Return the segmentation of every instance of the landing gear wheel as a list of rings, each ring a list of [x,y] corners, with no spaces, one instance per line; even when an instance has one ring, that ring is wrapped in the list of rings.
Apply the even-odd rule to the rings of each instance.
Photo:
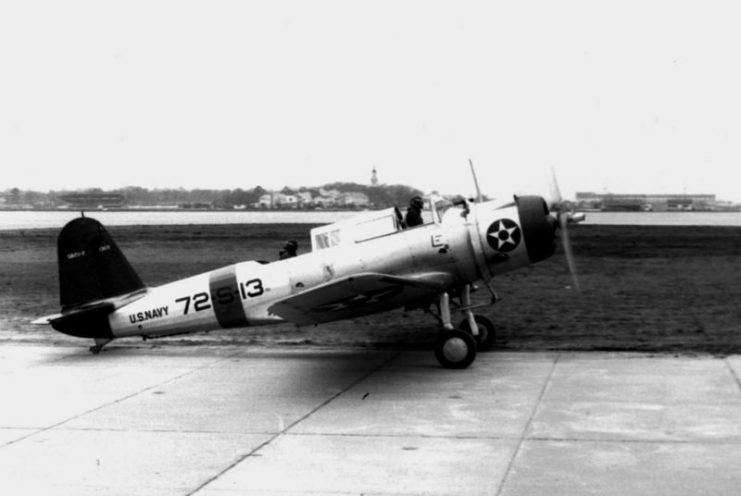
[[[478,327],[479,333],[475,338],[477,345],[479,351],[488,351],[493,348],[496,340],[496,332],[494,324],[487,318],[481,315],[475,315],[474,317]],[[464,319],[460,324],[458,328],[463,331],[472,334],[468,320]]]
[[[465,369],[475,360],[477,344],[472,335],[461,330],[443,331],[436,342],[434,348],[436,357],[441,365],[446,368],[457,369]]]

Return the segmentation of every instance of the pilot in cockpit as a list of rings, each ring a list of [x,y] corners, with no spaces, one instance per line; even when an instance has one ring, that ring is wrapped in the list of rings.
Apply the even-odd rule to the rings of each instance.
[[[405,220],[405,224],[407,228],[419,225],[423,223],[422,215],[422,211],[424,206],[424,200],[419,196],[414,196],[410,201],[409,206],[406,213]]]

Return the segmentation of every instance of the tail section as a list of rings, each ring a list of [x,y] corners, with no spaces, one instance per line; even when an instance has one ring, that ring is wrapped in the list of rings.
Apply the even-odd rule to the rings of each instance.
[[[145,288],[144,284],[101,223],[92,218],[80,217],[69,222],[62,230],[58,239],[58,256],[60,291],[60,300],[63,312],[85,304],[127,294]]]

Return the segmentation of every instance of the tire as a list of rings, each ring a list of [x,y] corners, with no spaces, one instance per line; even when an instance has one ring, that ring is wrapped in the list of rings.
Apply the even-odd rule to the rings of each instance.
[[[436,342],[434,348],[435,354],[438,361],[444,368],[455,369],[465,369],[475,360],[477,347],[476,342],[471,334],[460,330],[443,331]]]
[[[480,315],[475,315],[474,317],[479,329],[479,334],[475,338],[477,345],[479,351],[489,351],[494,347],[496,340],[496,330],[494,325],[487,317]],[[464,319],[459,325],[459,329],[470,334],[471,334],[471,331],[468,319]]]

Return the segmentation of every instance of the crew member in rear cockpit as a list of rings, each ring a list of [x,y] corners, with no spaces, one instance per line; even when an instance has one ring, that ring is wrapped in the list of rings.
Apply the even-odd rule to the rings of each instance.
[[[290,240],[284,245],[283,249],[279,253],[279,259],[282,260],[290,258],[297,256],[297,252],[298,244],[295,240]]]

